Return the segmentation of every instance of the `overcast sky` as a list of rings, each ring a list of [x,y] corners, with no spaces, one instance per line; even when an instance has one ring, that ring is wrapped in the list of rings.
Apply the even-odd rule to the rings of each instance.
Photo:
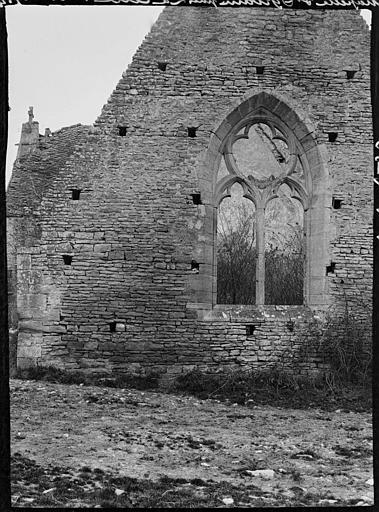
[[[9,102],[11,109],[9,116],[7,169],[8,181],[16,155],[22,123],[27,121],[28,117],[27,113],[29,106],[33,106],[35,118],[40,124],[40,134],[48,127],[52,131],[75,124],[92,124],[95,120],[130,62],[135,51],[141,43],[162,10],[161,7],[145,6],[34,6],[14,5],[6,8],[8,35],[9,73]]]
[[[22,123],[27,121],[28,117],[27,113],[29,106],[33,106],[35,118],[40,124],[40,134],[48,127],[53,131],[74,124],[93,124],[130,61],[137,48],[141,43],[162,10],[162,7],[120,6],[72,6],[68,7],[56,6],[30,6],[14,5],[6,8],[8,36],[9,71],[9,102],[11,109],[9,116],[7,169],[8,180],[16,156]]]

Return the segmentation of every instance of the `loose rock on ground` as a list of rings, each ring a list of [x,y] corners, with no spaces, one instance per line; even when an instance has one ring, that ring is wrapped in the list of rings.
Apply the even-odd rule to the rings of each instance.
[[[373,504],[371,414],[362,412],[326,412],[319,409],[282,409],[277,407],[248,405],[249,407],[156,392],[74,385],[53,384],[48,382],[13,380],[11,384],[11,445],[13,457],[12,500],[16,506],[35,506],[46,503],[52,506],[91,506],[111,499],[114,505],[126,506],[131,495],[130,486],[135,490],[132,507],[155,505],[140,493],[144,487],[158,492],[161,506],[195,501],[198,506],[225,506],[229,507],[267,505],[369,505]],[[73,488],[71,499],[66,488]]]

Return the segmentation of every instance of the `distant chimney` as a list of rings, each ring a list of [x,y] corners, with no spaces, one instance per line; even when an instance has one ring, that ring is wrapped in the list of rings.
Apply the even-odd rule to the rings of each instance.
[[[22,157],[31,153],[33,149],[37,146],[39,139],[39,124],[37,121],[33,121],[34,117],[33,111],[33,107],[29,107],[28,115],[29,117],[28,122],[22,124],[20,143],[18,144],[18,148],[17,159]]]

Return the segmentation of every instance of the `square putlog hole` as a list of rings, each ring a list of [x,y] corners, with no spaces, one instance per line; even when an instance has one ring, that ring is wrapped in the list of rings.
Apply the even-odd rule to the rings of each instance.
[[[255,335],[254,334],[256,329],[256,326],[254,325],[246,325],[246,336],[250,337]]]
[[[354,70],[346,70],[346,76],[348,80],[353,79],[356,73],[356,71]]]
[[[202,203],[201,198],[201,194],[199,193],[193,193],[192,195],[191,193],[192,200],[194,205],[201,205]]]
[[[65,265],[71,265],[73,257],[72,255],[62,255],[63,259]]]
[[[199,273],[199,263],[197,261],[193,260],[191,262],[191,271],[194,273]]]
[[[196,134],[198,127],[187,127],[188,135],[188,137],[193,138],[195,138],[197,135]]]
[[[79,200],[80,198],[81,190],[79,189],[71,189],[72,195],[72,200]]]
[[[342,204],[342,200],[340,199],[334,198],[333,196],[332,201],[332,205],[333,209],[337,209],[336,210],[340,209]]]
[[[158,68],[159,70],[164,72],[165,70],[166,72],[167,66],[167,62],[160,61],[159,63],[158,61]]]
[[[326,268],[326,275],[331,274],[335,272],[336,263],[335,262],[331,262]]]
[[[256,66],[256,74],[259,75],[263,75],[264,73],[264,71],[265,67],[263,66]]]
[[[125,137],[127,134],[127,128],[125,127],[119,127],[118,130],[119,136]]]
[[[328,135],[328,141],[331,142],[335,142],[337,140],[338,134],[337,132],[329,132]]]

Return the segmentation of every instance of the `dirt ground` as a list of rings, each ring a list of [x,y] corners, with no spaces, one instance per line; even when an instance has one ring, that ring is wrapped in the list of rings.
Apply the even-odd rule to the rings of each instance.
[[[307,496],[306,505],[373,505],[372,440],[372,420],[370,414],[344,411],[325,412],[319,409],[288,409],[266,406],[244,406],[157,392],[57,384],[39,381],[11,380],[11,443],[12,455],[19,454],[43,467],[59,467],[77,470],[85,466],[92,470],[98,468],[111,474],[155,482],[164,477],[185,481],[222,482],[241,488],[259,489],[261,501],[266,495],[270,505],[275,504],[275,497],[285,498],[296,504],[297,497]],[[27,481],[20,487],[20,477],[14,473],[12,492],[15,506],[33,506],[27,498]],[[221,495],[219,506],[253,506],[255,493],[250,493],[250,503],[223,500]]]

